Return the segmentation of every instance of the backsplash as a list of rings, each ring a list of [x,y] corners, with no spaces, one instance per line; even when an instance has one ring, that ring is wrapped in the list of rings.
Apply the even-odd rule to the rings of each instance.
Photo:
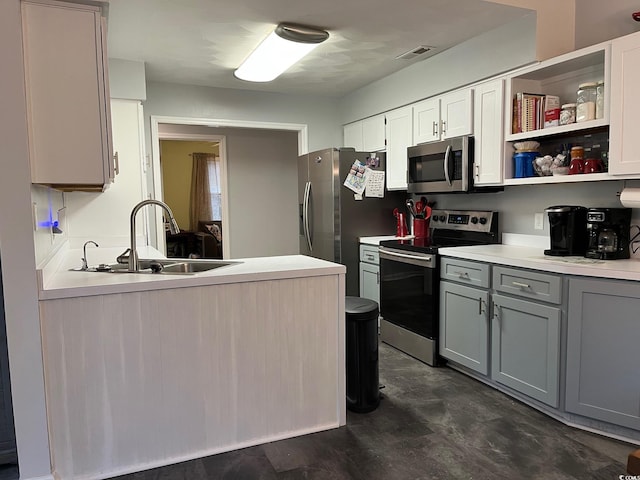
[[[40,265],[45,261],[63,244],[67,237],[66,209],[64,207],[63,193],[44,186],[36,185],[32,185],[31,190],[31,196],[33,208],[34,235],[34,239],[36,259],[36,265]],[[54,229],[55,222],[57,222],[57,228]]]
[[[505,187],[504,192],[488,193],[429,195],[428,200],[437,202],[437,208],[494,210],[500,212],[500,228],[501,232],[549,237],[549,227],[548,216],[544,211],[547,207],[557,205],[580,205],[588,208],[595,207],[622,208],[618,195],[624,186],[634,186],[634,181],[598,181],[594,182],[512,186]],[[543,230],[534,229],[535,213],[543,213]],[[640,225],[640,209],[632,209],[632,225]],[[631,257],[640,259],[640,249]],[[638,230],[633,227],[632,235]]]

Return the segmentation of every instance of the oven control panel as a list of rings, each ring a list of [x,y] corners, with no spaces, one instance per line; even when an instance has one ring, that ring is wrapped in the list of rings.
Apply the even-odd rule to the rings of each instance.
[[[497,212],[489,211],[433,210],[432,214],[430,228],[443,228],[457,230],[461,230],[483,232],[490,232],[497,231],[497,222],[498,216]]]

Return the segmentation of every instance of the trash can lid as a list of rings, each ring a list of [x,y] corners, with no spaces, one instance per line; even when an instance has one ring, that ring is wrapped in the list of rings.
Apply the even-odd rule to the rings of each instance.
[[[365,298],[350,296],[346,296],[345,301],[345,311],[350,321],[351,320],[369,320],[378,316],[378,303],[373,300]]]

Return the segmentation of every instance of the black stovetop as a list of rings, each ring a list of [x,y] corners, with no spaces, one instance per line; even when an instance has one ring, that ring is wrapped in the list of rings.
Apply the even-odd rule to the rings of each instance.
[[[471,211],[434,210],[430,225],[428,237],[422,238],[384,240],[380,242],[380,246],[402,250],[433,254],[437,253],[439,247],[483,245],[500,243],[500,237],[498,231],[498,212]],[[477,219],[487,219],[482,223]]]

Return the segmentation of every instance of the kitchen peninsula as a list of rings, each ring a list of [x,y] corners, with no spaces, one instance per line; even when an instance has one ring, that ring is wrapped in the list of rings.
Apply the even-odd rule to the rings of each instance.
[[[345,266],[295,254],[291,256],[239,259],[238,263],[193,275],[173,275],[83,272],[69,271],[69,263],[63,260],[41,273],[40,307],[52,467],[56,479],[91,479],[104,478],[345,425],[344,330]]]

